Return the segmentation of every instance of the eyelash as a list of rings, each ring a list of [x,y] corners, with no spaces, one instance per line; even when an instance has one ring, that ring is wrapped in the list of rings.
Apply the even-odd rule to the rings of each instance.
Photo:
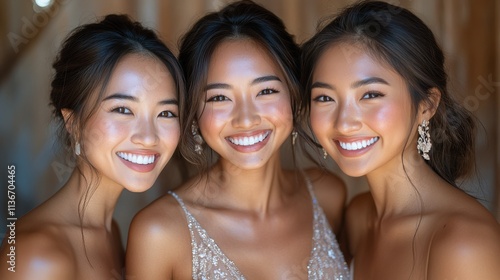
[[[121,106],[112,109],[111,112],[115,112],[120,114],[129,115],[133,115],[132,111],[125,107]],[[161,117],[168,118],[176,118],[177,116],[177,115],[170,111],[166,110],[167,111],[163,111],[157,116]],[[163,114],[166,113],[166,115]]]
[[[177,116],[177,115],[170,111],[164,111],[159,114],[160,117],[171,118],[176,118]],[[166,116],[162,116],[163,113],[165,113],[168,115]]]
[[[223,95],[216,95],[207,99],[206,102],[220,102],[228,100],[230,100],[230,99]],[[266,88],[258,93],[258,95],[268,95],[276,93],[279,93],[279,91],[275,89],[271,88]]]
[[[265,89],[261,91],[260,91],[258,95],[267,95],[275,93],[279,93],[279,91],[273,88],[267,88]]]
[[[230,99],[223,95],[216,95],[214,96],[213,96],[207,99],[206,102],[220,102],[225,101]]]
[[[320,95],[313,99],[313,101],[320,102],[329,102],[334,101],[331,97],[324,95]]]
[[[380,92],[376,91],[371,91],[364,94],[361,99],[371,99],[384,96],[385,95]],[[325,95],[321,95],[315,98],[314,97],[314,101],[319,102],[328,102],[335,101],[330,97]]]
[[[380,92],[376,91],[372,91],[365,93],[362,98],[363,99],[371,99],[379,97],[383,97],[385,95]],[[364,98],[369,95],[372,97]]]
[[[121,106],[119,107],[114,108],[110,111],[113,112],[115,112],[121,114],[125,114],[127,115],[132,114],[131,110],[125,107]]]

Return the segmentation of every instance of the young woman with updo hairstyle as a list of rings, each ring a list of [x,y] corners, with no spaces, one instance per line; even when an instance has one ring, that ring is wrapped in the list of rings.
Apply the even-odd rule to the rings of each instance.
[[[500,226],[490,212],[472,197],[457,187],[457,183],[473,171],[475,128],[473,116],[453,98],[447,87],[447,76],[444,66],[444,56],[431,31],[420,19],[408,10],[384,2],[361,1],[345,9],[303,45],[302,68],[304,91],[303,104],[309,104],[305,117],[310,117],[310,125],[318,142],[346,174],[354,177],[366,176],[370,191],[354,198],[349,204],[346,215],[347,248],[353,259],[350,263],[353,279],[498,279],[500,272]]]
[[[117,226],[113,219],[113,212],[119,196],[124,189],[134,192],[143,192],[151,187],[177,147],[180,133],[179,107],[184,97],[184,81],[180,66],[175,57],[152,30],[146,28],[124,15],[109,15],[100,21],[81,26],[72,31],[64,43],[53,65],[55,71],[50,98],[56,120],[60,123],[61,143],[69,148],[74,158],[75,168],[67,182],[52,197],[17,221],[15,247],[16,261],[15,272],[9,271],[8,254],[12,246],[5,241],[1,250],[0,279],[115,279],[121,277],[124,265],[124,254]]]

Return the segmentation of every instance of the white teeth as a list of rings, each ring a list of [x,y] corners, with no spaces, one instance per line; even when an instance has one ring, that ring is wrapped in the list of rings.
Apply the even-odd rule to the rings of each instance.
[[[153,163],[155,160],[155,155],[138,155],[129,153],[119,152],[116,154],[123,159],[129,161],[133,163],[144,165]]]
[[[374,137],[369,140],[365,140],[352,142],[343,142],[339,141],[341,147],[346,150],[358,150],[364,148],[371,145],[377,141],[378,141],[379,137]]]
[[[269,131],[266,132],[259,135],[253,136],[244,136],[246,137],[237,138],[227,137],[228,140],[232,143],[236,145],[243,146],[250,146],[263,141],[270,133]]]

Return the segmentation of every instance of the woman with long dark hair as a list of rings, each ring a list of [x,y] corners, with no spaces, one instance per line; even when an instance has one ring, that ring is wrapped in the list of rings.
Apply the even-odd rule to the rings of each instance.
[[[154,202],[139,213],[132,222],[127,249],[127,276],[149,279],[346,279],[347,268],[333,233],[339,231],[345,199],[345,186],[336,176],[316,170],[309,170],[303,173],[283,169],[280,163],[280,148],[291,133],[293,143],[299,108],[299,48],[276,15],[251,1],[238,1],[198,20],[182,39],[179,58],[187,80],[186,109],[182,114],[182,132],[181,151],[186,158],[201,168],[201,173],[167,195]]]

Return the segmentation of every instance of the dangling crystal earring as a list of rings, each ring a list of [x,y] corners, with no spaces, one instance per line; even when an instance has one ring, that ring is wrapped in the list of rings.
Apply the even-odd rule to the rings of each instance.
[[[79,142],[76,142],[75,146],[75,150],[74,151],[77,156],[79,156],[81,153],[81,147]]]
[[[323,148],[322,147],[323,154],[323,158],[326,159],[328,155],[325,149]]]
[[[292,145],[294,146],[296,142],[296,139],[298,135],[298,132],[294,129],[292,133]]]
[[[198,126],[196,122],[194,121],[193,121],[191,129],[192,129],[192,134],[194,139],[196,143],[194,147],[195,152],[201,155],[203,151],[202,144],[203,144],[203,140],[202,136],[198,133]]]
[[[431,149],[432,145],[429,130],[429,121],[425,120],[421,122],[423,123],[418,125],[418,130],[419,136],[417,146],[418,153],[422,155],[422,157],[426,160],[430,160],[429,154],[428,154]]]

